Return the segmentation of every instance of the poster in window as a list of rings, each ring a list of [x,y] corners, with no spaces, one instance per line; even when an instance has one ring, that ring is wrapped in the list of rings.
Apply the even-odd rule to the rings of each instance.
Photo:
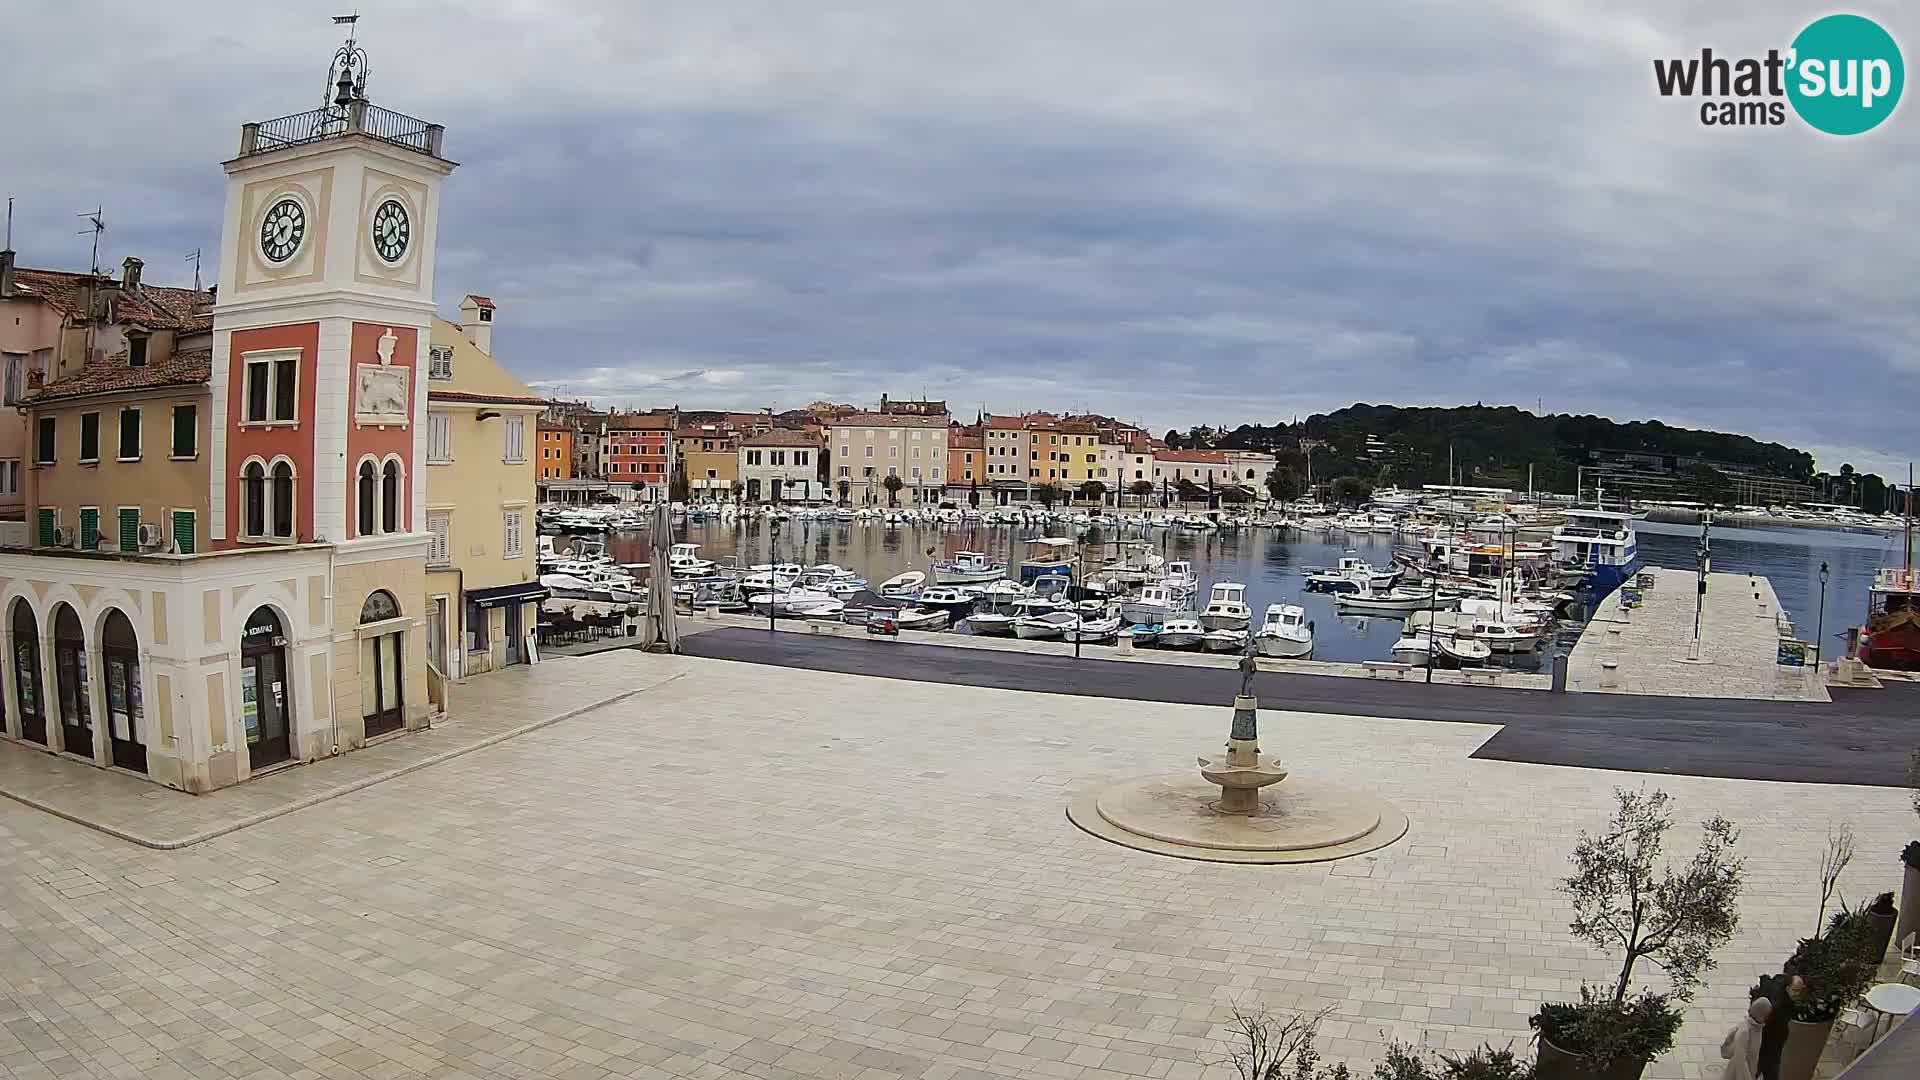
[[[243,720],[248,745],[260,742],[260,731],[258,690],[258,670],[251,665],[242,667],[242,698]]]
[[[36,648],[31,640],[23,640],[17,644],[17,675],[19,703],[22,710],[28,713],[38,713],[37,692],[38,660]]]
[[[124,663],[110,658],[105,668],[108,678],[108,702],[111,712],[123,712],[127,711],[126,670]]]

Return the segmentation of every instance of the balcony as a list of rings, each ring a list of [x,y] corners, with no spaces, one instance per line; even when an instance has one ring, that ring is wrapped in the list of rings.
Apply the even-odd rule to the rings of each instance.
[[[444,127],[357,100],[344,107],[325,107],[261,122],[243,125],[239,154],[241,158],[352,135],[363,135],[389,144],[436,158],[441,156]]]

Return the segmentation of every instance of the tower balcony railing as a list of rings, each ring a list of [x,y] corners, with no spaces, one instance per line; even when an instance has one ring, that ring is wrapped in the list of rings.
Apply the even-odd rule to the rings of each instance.
[[[367,136],[395,146],[436,157],[441,155],[444,127],[357,99],[344,107],[329,106],[262,122],[243,125],[239,156],[244,157],[356,134]]]

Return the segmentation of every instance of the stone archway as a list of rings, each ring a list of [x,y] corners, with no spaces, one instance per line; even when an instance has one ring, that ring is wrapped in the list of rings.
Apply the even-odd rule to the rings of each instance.
[[[105,683],[106,720],[111,759],[115,766],[143,773],[147,771],[148,733],[144,716],[138,641],[131,622],[118,607],[109,609],[102,628],[101,643],[102,667]]]
[[[91,760],[95,757],[88,659],[83,623],[70,603],[62,602],[55,606],[53,613],[55,660],[56,701],[65,752]]]
[[[9,663],[16,686],[16,699],[21,716],[21,734],[23,739],[49,746],[46,721],[38,621],[30,603],[23,597],[15,600],[10,617],[12,652]]]

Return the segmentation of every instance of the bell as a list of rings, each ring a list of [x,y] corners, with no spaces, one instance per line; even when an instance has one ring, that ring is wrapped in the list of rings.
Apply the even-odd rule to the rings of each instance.
[[[336,105],[343,108],[354,100],[355,95],[350,66],[342,63],[340,70],[334,101]]]

